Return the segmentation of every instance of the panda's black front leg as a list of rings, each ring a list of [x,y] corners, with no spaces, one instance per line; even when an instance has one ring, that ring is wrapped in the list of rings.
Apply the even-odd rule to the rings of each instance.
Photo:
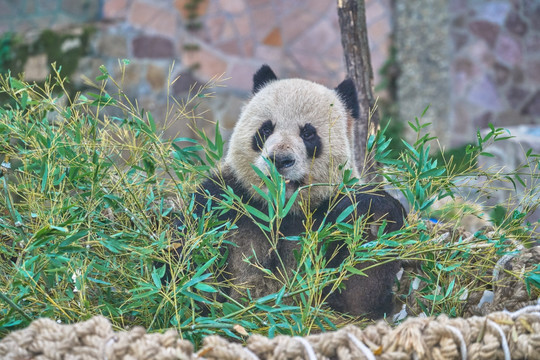
[[[196,191],[187,197],[188,202],[184,207],[183,211],[178,214],[174,222],[174,226],[177,231],[176,236],[172,241],[171,247],[169,249],[173,263],[165,263],[166,270],[162,281],[165,283],[170,282],[172,278],[172,271],[171,267],[183,257],[190,256],[190,251],[186,249],[186,242],[185,238],[187,235],[186,227],[190,222],[205,216],[205,209],[207,205],[208,199],[212,199],[212,207],[217,200],[222,198],[222,190],[217,184],[218,178],[214,175],[199,185]],[[191,201],[193,201],[193,205],[191,208]],[[162,264],[155,264],[160,267]],[[186,217],[192,217],[188,220]],[[230,216],[235,215],[231,213]]]
[[[219,221],[229,221],[235,224],[235,228],[230,230],[226,236],[227,244],[223,244],[220,249],[222,256],[227,256],[226,265],[217,280],[222,283],[227,282],[232,287],[233,291],[228,287],[221,289],[227,294],[238,299],[246,294],[245,288],[249,288],[253,298],[260,297],[279,290],[279,283],[266,278],[264,272],[256,267],[260,266],[274,272],[277,263],[276,254],[273,250],[270,242],[263,230],[248,216],[241,209],[241,204],[235,203],[229,210],[223,209],[217,210],[216,207],[226,200],[225,189],[230,188],[234,194],[243,204],[247,204],[265,213],[266,204],[255,201],[249,193],[229,171],[225,170],[203,182],[192,196],[194,201],[192,211],[197,219],[207,215],[208,201],[211,201],[210,207],[219,211],[217,215]],[[186,252],[180,238],[175,251],[176,256]],[[180,218],[176,224],[180,227],[186,224],[187,220]],[[170,272],[167,273],[170,281]]]
[[[356,268],[363,271],[367,276],[351,275],[345,283],[345,289],[329,294],[328,302],[331,307],[338,311],[355,315],[362,315],[372,319],[376,319],[392,313],[394,306],[392,287],[400,267],[399,259],[378,264],[374,267],[372,262],[358,264]],[[365,242],[376,240],[378,225],[386,219],[385,233],[398,230],[403,226],[403,222],[406,215],[404,208],[399,202],[384,191],[376,191],[370,187],[363,187],[354,193],[343,196],[336,205],[327,213],[327,220],[334,222],[340,214],[352,204],[356,205],[356,213],[354,212],[344,221],[354,221],[364,215],[363,221],[367,218],[367,222],[365,230]],[[329,262],[329,267],[338,267],[349,255],[349,250],[342,244],[332,244],[328,250],[327,256],[331,256],[337,247],[341,245],[341,250]]]

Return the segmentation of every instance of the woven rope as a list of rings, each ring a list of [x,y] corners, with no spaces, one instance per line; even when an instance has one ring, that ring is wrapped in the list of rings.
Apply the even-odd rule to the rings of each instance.
[[[250,336],[245,346],[230,342],[218,336],[209,336],[204,339],[202,348],[195,354],[191,343],[180,339],[174,329],[162,334],[148,334],[143,328],[135,328],[129,331],[114,332],[110,323],[105,317],[97,316],[87,321],[71,325],[62,325],[48,319],[38,319],[25,329],[13,332],[0,341],[0,358],[8,360],[48,359],[55,360],[68,359],[72,360],[99,359],[108,360],[123,359],[127,360],[146,359],[238,359],[242,360],[271,359],[277,360],[292,359],[337,359],[341,360],[360,359],[479,359],[483,360],[510,359],[540,359],[540,305],[526,307],[515,312],[496,312],[487,316],[451,319],[445,316],[434,318],[411,318],[394,328],[382,321],[363,329],[353,326],[348,326],[338,331],[301,337],[278,336],[272,339],[257,335]]]
[[[87,321],[71,325],[61,325],[50,319],[39,319],[34,321],[25,329],[13,332],[0,341],[0,359],[11,360],[28,360],[32,359],[47,360],[60,360],[67,359],[71,360],[102,359],[112,360],[119,359],[162,359],[166,360],[173,359],[193,359],[193,346],[190,342],[179,339],[176,331],[170,330],[162,334],[148,334],[143,328],[137,327],[127,332],[114,332],[110,323],[105,317],[97,316]]]

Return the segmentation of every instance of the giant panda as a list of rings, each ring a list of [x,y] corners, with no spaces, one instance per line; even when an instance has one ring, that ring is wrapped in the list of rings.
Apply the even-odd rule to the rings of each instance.
[[[253,95],[242,110],[231,136],[225,158],[209,178],[201,184],[193,195],[195,204],[194,213],[200,217],[210,202],[217,205],[225,199],[224,189],[230,189],[245,203],[264,213],[268,211],[267,202],[254,186],[266,190],[254,167],[269,175],[272,163],[286,184],[285,195],[287,200],[299,189],[296,201],[290,211],[282,221],[279,230],[280,238],[273,248],[264,231],[246,214],[233,209],[220,214],[220,219],[235,221],[236,228],[228,235],[226,273],[231,283],[249,288],[252,297],[256,298],[278,291],[283,284],[270,280],[263,271],[248,262],[247,258],[256,259],[260,267],[273,271],[282,265],[290,270],[298,267],[293,252],[299,248],[298,242],[284,239],[288,237],[301,236],[306,230],[306,213],[312,213],[313,227],[318,227],[323,220],[329,223],[335,222],[339,215],[353,203],[356,207],[346,221],[353,221],[368,215],[372,221],[386,220],[386,231],[399,230],[403,225],[405,211],[399,202],[385,192],[366,186],[357,186],[357,190],[340,193],[336,188],[343,178],[344,170],[349,169],[354,177],[358,177],[354,156],[353,122],[360,120],[356,89],[349,78],[333,89],[302,79],[279,79],[268,65],[264,65],[253,75]],[[368,276],[352,275],[345,281],[344,288],[327,295],[329,305],[336,310],[354,315],[361,315],[375,319],[391,312],[393,305],[392,288],[399,265],[398,260],[385,263],[365,271]],[[346,247],[334,243],[328,250],[329,267],[337,267],[349,253]],[[366,240],[376,239],[371,230],[366,232]]]

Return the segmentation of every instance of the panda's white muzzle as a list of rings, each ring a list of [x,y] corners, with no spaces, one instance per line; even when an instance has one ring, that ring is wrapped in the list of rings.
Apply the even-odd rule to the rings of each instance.
[[[266,159],[274,164],[279,173],[283,176],[287,183],[292,182],[298,184],[304,180],[307,174],[305,167],[305,163],[304,159],[306,155],[305,147],[303,146],[303,142],[290,136],[284,136],[278,133],[273,133],[266,141],[263,149],[256,161],[254,164],[266,174],[269,174],[269,167]]]

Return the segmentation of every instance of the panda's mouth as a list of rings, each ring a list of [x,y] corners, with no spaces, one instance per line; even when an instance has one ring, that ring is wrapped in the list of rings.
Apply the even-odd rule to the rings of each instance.
[[[298,180],[285,179],[286,188],[289,189],[295,190],[302,186],[302,182]]]

